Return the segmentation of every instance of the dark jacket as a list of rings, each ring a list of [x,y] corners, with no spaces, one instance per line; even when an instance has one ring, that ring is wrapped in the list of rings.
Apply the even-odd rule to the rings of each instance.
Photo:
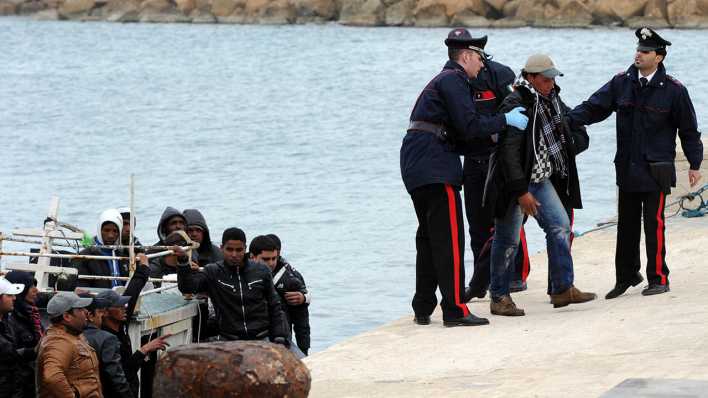
[[[473,92],[474,101],[477,111],[483,115],[493,115],[498,112],[499,107],[506,96],[512,92],[512,86],[516,77],[512,69],[505,65],[491,60],[485,61],[485,66],[474,79],[470,79],[470,85]],[[465,160],[463,166],[463,170],[466,175],[473,163],[468,160],[486,160],[496,147],[496,144],[492,141],[491,137],[484,137],[480,138],[474,138],[464,143],[462,152],[465,156]]]
[[[245,259],[245,264],[238,268],[225,265],[223,261],[207,265],[201,272],[186,266],[180,266],[178,274],[178,288],[183,293],[207,293],[212,301],[216,311],[219,334],[226,339],[241,339],[248,340],[268,337],[272,340],[278,337],[288,338],[285,318],[278,295],[275,289],[270,269],[262,264]]]
[[[289,325],[288,332],[293,331],[296,339],[298,348],[307,355],[310,347],[310,335],[309,312],[310,297],[303,276],[286,261],[280,257],[276,266],[273,271],[274,285],[281,299],[283,308]],[[285,299],[285,292],[295,292],[295,291],[303,293],[306,299],[305,303],[298,305],[289,305]]]
[[[18,352],[16,338],[12,327],[10,326],[7,314],[0,319],[0,397],[10,397],[21,396],[21,386],[22,380],[16,365],[21,360],[21,356]]]
[[[34,278],[32,273],[20,271],[12,271],[6,275],[6,279],[12,283],[24,284],[25,288],[20,294],[16,295],[16,299],[14,305],[14,310],[9,315],[7,320],[9,325],[12,329],[15,339],[15,348],[20,350],[23,358],[19,361],[15,363],[18,380],[20,382],[16,393],[12,398],[28,398],[36,396],[35,372],[36,367],[35,358],[35,349],[40,340],[40,335],[35,328],[34,322],[32,318],[32,305],[25,300],[26,295],[30,287],[34,285]]]
[[[116,331],[110,329],[104,325],[101,329],[111,334],[116,338],[105,342],[105,344],[112,344],[111,350],[119,353],[120,357],[121,365],[133,396],[137,397],[139,393],[139,385],[138,372],[144,362],[145,356],[141,351],[137,350],[133,352],[132,344],[128,335],[127,322]],[[141,291],[147,282],[150,268],[138,265],[134,274],[127,286],[123,294],[125,296],[130,296],[131,298],[127,305],[126,316],[129,321],[132,317]],[[107,390],[103,390],[115,395],[105,395],[119,397],[119,391],[115,390]]]
[[[208,226],[205,219],[199,210],[193,209],[186,209],[183,213],[186,220],[187,227],[194,225],[198,226],[204,230],[204,237],[197,252],[198,254],[198,263],[203,266],[223,260],[223,255],[221,249],[212,243]]]
[[[507,127],[504,115],[482,116],[476,109],[468,78],[462,67],[454,61],[448,61],[442,71],[432,79],[421,93],[411,113],[410,120],[444,126],[447,135],[444,140],[434,134],[415,129],[407,131],[400,150],[400,165],[403,182],[409,193],[421,186],[432,184],[450,184],[458,187],[462,185],[463,178],[462,167],[459,156],[460,148],[457,144],[476,138],[483,138],[502,131]]]
[[[495,171],[490,174],[484,199],[496,197],[496,213],[500,218],[505,214],[510,204],[527,192],[531,177],[531,173],[535,157],[533,145],[532,134],[538,138],[542,127],[538,116],[533,111],[537,100],[536,95],[524,86],[516,86],[516,90],[504,100],[500,110],[504,112],[520,107],[524,107],[530,120],[524,133],[511,126],[500,136],[499,148],[493,159],[491,168]],[[589,139],[585,130],[582,126],[571,130],[567,125],[563,125],[561,132],[565,137],[566,144],[564,148],[568,161],[568,175],[565,179],[555,173],[549,178],[565,208],[582,208],[582,204],[575,156],[588,148]],[[564,114],[570,109],[559,99]],[[556,93],[560,93],[560,87],[555,86]],[[537,131],[532,131],[535,125]],[[534,117],[538,119],[534,124]]]
[[[72,266],[78,270],[79,275],[112,276],[108,260],[88,259],[76,259],[72,261]],[[112,282],[109,280],[90,280],[78,279],[77,286],[82,287],[103,288],[108,289],[112,288]],[[105,256],[105,252],[97,248],[90,247],[80,251],[79,254],[82,255]],[[119,270],[120,276],[125,277],[129,276],[128,263],[125,261],[118,261]],[[120,285],[125,284],[121,280]],[[121,254],[116,251],[117,256]]]
[[[699,170],[703,157],[703,147],[697,125],[695,111],[687,90],[678,80],[666,74],[665,67],[661,64],[647,87],[642,88],[639,81],[637,68],[632,65],[627,71],[616,75],[588,99],[568,114],[569,121],[574,125],[586,125],[599,122],[609,117],[613,111],[617,113],[616,131],[617,151],[614,160],[616,171],[616,182],[620,189],[630,192],[649,192],[661,190],[650,170],[650,163],[666,162],[671,179],[671,186],[675,186],[676,180],[674,163],[677,129],[683,150],[691,169]]]
[[[114,397],[119,398],[123,397],[127,398],[134,397],[123,369],[120,352],[121,343],[115,335],[104,330],[99,329],[92,324],[89,324],[83,333],[90,346],[95,350],[99,361],[99,370],[103,394],[104,398]]]

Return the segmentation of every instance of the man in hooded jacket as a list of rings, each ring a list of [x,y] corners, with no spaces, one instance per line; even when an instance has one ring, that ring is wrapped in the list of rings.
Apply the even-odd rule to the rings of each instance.
[[[176,231],[186,231],[186,219],[183,214],[176,209],[168,206],[164,211],[160,219],[157,230],[159,241],[155,243],[155,246],[160,246],[169,245],[166,240],[170,234]],[[157,257],[150,260],[150,278],[162,278],[164,275],[177,272],[173,267],[165,262],[166,257]],[[177,253],[182,257],[183,253]],[[196,257],[196,252],[192,254]]]
[[[91,259],[77,259],[72,261],[72,266],[78,269],[79,275],[109,276],[118,277],[127,277],[129,273],[128,262],[110,259],[105,260]],[[115,209],[108,209],[100,214],[97,226],[97,232],[94,238],[94,245],[117,245],[121,244],[121,235],[123,224],[123,220],[119,211]],[[115,280],[85,280],[79,279],[77,285],[81,287],[104,288],[110,288],[124,285],[125,281]],[[80,255],[105,256],[120,256],[121,250],[90,247],[79,252]]]
[[[197,251],[198,257],[197,263],[202,267],[218,261],[223,260],[223,255],[220,248],[212,243],[209,228],[204,217],[198,209],[185,209],[183,215],[186,221],[186,231],[192,241],[198,242],[200,245]]]

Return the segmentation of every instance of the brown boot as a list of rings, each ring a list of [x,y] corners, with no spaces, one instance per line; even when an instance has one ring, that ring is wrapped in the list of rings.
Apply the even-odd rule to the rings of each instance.
[[[509,295],[505,295],[500,298],[496,302],[493,298],[490,303],[490,307],[491,313],[495,315],[510,316],[524,316],[525,314],[524,310],[517,308],[515,304]]]
[[[555,308],[564,307],[570,304],[582,303],[594,300],[597,297],[595,293],[589,293],[583,292],[571,285],[571,287],[562,293],[558,294],[551,294],[551,302]]]

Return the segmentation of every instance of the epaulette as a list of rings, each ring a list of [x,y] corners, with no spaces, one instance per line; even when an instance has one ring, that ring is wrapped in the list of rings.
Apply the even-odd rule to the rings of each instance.
[[[627,76],[629,75],[629,71],[628,73],[625,69],[625,71],[622,71],[616,74],[614,77],[620,77]]]
[[[680,87],[683,87],[683,84],[677,79],[672,76],[667,74],[666,77],[668,81],[670,81],[676,85]]]

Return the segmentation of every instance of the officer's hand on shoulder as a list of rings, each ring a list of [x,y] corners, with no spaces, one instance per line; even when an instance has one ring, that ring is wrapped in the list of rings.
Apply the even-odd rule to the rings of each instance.
[[[511,126],[523,132],[525,130],[528,123],[528,117],[522,113],[526,110],[522,107],[516,107],[504,115],[508,126]]]

